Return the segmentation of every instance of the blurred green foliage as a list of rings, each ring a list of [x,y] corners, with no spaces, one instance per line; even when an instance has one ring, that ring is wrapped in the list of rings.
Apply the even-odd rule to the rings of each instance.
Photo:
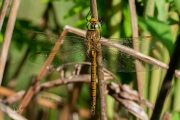
[[[28,58],[31,54],[36,52],[46,50],[39,44],[34,45],[30,42],[26,36],[24,36],[26,31],[50,31],[54,34],[59,34],[67,24],[78,28],[85,29],[86,22],[86,16],[90,9],[90,5],[89,1],[75,0],[43,0],[37,1],[25,0],[21,2],[19,12],[14,29],[13,36],[9,53],[9,60],[5,74],[3,82],[3,86],[8,86],[9,82],[10,82],[17,71],[20,71],[16,77],[16,84],[13,88],[17,91],[27,89],[27,87],[31,82],[30,78],[34,75],[37,75],[41,65],[31,63]],[[153,1],[147,0],[136,0],[136,6],[139,31],[140,36],[147,35],[151,35],[158,38],[159,42],[163,44],[163,48],[158,48],[158,51],[154,53],[152,52],[150,55],[168,64],[171,54],[172,54],[176,37],[179,31],[179,24],[180,4],[180,0],[155,0],[154,4],[146,4]],[[112,37],[117,38],[132,37],[132,32],[130,19],[130,13],[128,1],[113,0],[97,0],[98,9],[98,13],[101,20],[102,18],[102,24],[101,35],[108,38]],[[144,92],[144,97],[154,103],[160,86],[165,74],[165,71],[161,69],[146,73],[145,79]],[[178,120],[180,115],[179,113],[180,109],[176,104],[179,104],[180,99],[178,96],[180,85],[177,78],[174,78],[173,90],[169,98],[169,103],[165,106],[164,110],[170,111],[173,115],[172,120]],[[83,84],[76,108],[89,108],[90,106],[89,85]],[[48,90],[49,91],[60,96],[63,100],[67,100],[69,96],[68,90],[66,86],[59,86],[56,88]],[[131,84],[135,79],[135,73],[119,73],[117,74],[123,83]],[[48,108],[50,112],[47,115],[49,120],[53,120],[58,118],[59,114],[59,110]],[[0,43],[1,41],[7,24],[7,20],[6,18],[0,36]],[[114,106],[114,101],[108,98],[108,106]],[[112,115],[117,111],[112,110],[111,112],[109,109],[109,119],[112,119]],[[29,55],[25,58],[25,62],[21,62],[26,53]],[[152,110],[147,110],[149,116],[151,116]],[[47,76],[42,83],[46,78],[50,80],[52,76]],[[20,64],[23,64],[22,68],[18,69]],[[111,59],[114,56],[110,56]]]

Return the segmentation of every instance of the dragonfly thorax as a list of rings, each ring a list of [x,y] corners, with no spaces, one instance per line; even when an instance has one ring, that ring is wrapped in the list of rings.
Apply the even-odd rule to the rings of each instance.
[[[99,30],[101,26],[101,25],[97,19],[95,18],[91,18],[89,22],[88,22],[86,26],[88,30]]]

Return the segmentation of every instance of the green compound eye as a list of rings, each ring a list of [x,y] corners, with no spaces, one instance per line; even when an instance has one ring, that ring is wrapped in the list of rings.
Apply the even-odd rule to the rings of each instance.
[[[96,18],[90,18],[92,19],[88,22],[86,26],[88,30],[99,30],[101,28],[101,24],[99,22]]]

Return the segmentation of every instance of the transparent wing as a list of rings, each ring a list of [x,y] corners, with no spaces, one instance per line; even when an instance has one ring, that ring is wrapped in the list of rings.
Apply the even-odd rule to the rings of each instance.
[[[72,62],[80,62],[89,61],[86,56],[86,48],[85,43],[82,42],[82,44],[78,43],[74,43],[73,41],[73,44],[71,40],[71,42],[65,41],[64,42],[60,48],[57,52],[57,54],[56,54],[52,63],[52,65],[57,66],[67,63]],[[42,52],[38,52],[30,56],[29,59],[30,61],[38,64],[43,64],[48,57],[51,52],[52,51],[40,51]]]
[[[110,70],[116,72],[139,72],[150,71],[158,69],[158,66],[147,63],[143,61],[125,53],[116,49],[116,48],[111,47],[103,45],[102,46],[102,50],[103,56],[104,66]],[[139,50],[138,51],[142,53],[147,55],[153,50],[163,45],[159,43],[156,37],[148,36],[144,36],[144,37],[126,38],[113,38],[107,39],[117,44],[120,44],[127,47],[132,48],[133,48],[133,41],[136,46],[139,46]],[[138,66],[138,69],[136,69],[135,64],[135,62]],[[103,38],[102,39],[103,41]]]
[[[147,63],[141,60],[134,57],[123,52],[116,49],[117,48],[102,45],[102,51],[103,57],[104,67],[114,72],[141,72],[150,71],[158,69],[158,66]],[[135,64],[136,63],[138,65],[138,69],[136,69]]]
[[[142,37],[126,38],[111,38],[107,40],[109,40],[116,43],[126,46],[126,47],[133,48],[133,43],[137,46],[139,46],[139,50],[140,52],[145,51],[147,51],[153,49],[158,47],[156,46],[161,46],[161,44],[159,43],[157,44],[158,39],[156,37],[148,36],[142,36]],[[102,39],[103,41],[103,38]]]
[[[102,48],[104,67],[112,71],[117,72],[138,72],[149,71],[157,69],[158,67],[154,65],[152,65],[137,59],[112,47],[102,45]],[[86,55],[86,42],[85,38],[81,37],[70,36],[66,36],[63,43],[60,47],[59,51],[57,51],[57,54],[52,63],[53,65],[58,66],[65,63],[74,62],[79,62],[90,61],[90,60]],[[145,36],[147,37],[129,38],[118,39],[116,38],[112,39],[108,39],[116,43],[132,48],[133,44],[132,46],[133,40],[135,45],[139,45],[140,46],[140,50],[138,51],[142,52],[146,51],[147,54],[150,50],[151,50],[157,47],[157,42],[156,38],[149,36]],[[39,32],[33,32],[31,33],[25,34],[28,35],[32,37],[32,42],[38,44],[36,43],[40,44],[44,47],[50,49],[52,48],[58,39],[59,36],[55,35],[47,34]],[[50,53],[50,51],[46,51],[42,52],[39,52],[34,54],[30,56],[29,60],[35,63],[42,64],[44,63]],[[138,65],[140,69],[136,70],[135,66],[135,62],[142,65]]]
[[[26,37],[27,37],[30,42],[36,45],[42,45],[43,47],[51,50],[57,41],[60,36],[61,35],[48,34],[43,32],[39,32],[34,31],[30,32],[27,32],[23,35]],[[62,40],[66,41],[70,41],[72,43],[78,43],[85,42],[85,38],[76,36],[67,36]]]

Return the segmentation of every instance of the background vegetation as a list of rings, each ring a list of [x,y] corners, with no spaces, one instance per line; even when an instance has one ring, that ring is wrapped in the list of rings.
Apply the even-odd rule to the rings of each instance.
[[[85,26],[86,24],[86,16],[90,9],[90,5],[89,1],[75,0],[56,0],[52,1],[46,0],[38,0],[34,1],[30,0],[22,0],[20,6],[14,30],[10,48],[9,55],[3,80],[2,86],[8,87],[15,91],[26,90],[31,83],[32,76],[36,76],[42,65],[32,63],[28,60],[29,56],[38,51],[45,50],[39,45],[35,46],[28,41],[26,36],[24,36],[24,31],[41,31],[45,32],[49,31],[54,34],[60,34],[64,26],[68,25],[86,30]],[[136,0],[136,6],[138,22],[139,32],[140,36],[152,35],[158,38],[158,41],[164,46],[161,48],[157,48],[157,51],[151,53],[151,56],[167,64],[168,64],[173,51],[175,41],[179,31],[179,24],[180,4],[179,0]],[[122,38],[131,37],[132,35],[129,5],[127,0],[97,0],[98,10],[99,16],[102,20],[101,36],[109,38]],[[154,104],[160,87],[166,71],[160,68],[157,70],[145,73],[144,88],[144,97]],[[166,103],[164,107],[164,111],[167,111],[172,114],[172,120],[176,120],[180,119],[180,97],[178,94],[180,91],[180,81],[175,76],[173,80],[173,85],[167,97]],[[32,115],[37,115],[43,114],[44,117],[49,120],[53,120],[58,119],[61,109],[62,108],[57,108],[42,106],[32,102],[34,113],[29,114],[27,110],[25,114],[27,118],[32,119]],[[90,104],[89,87],[87,84],[83,84],[77,103],[77,108],[89,108]],[[67,101],[69,96],[68,87],[64,86],[59,86],[46,91],[47,93],[51,93],[57,96],[64,101]],[[136,81],[135,73],[118,73],[117,75],[121,82],[133,86],[135,79]],[[108,109],[108,115],[109,119],[113,119],[114,113],[118,113],[119,116],[124,117],[128,113],[118,112],[121,108],[116,111],[113,107],[115,102],[111,97],[107,97]],[[2,42],[4,33],[6,27],[7,19],[5,19],[5,23],[3,24],[3,28],[0,35],[0,43]],[[43,82],[47,79],[53,80],[53,74],[44,78]],[[19,102],[10,106],[15,110]],[[150,117],[153,111],[147,109],[146,111]],[[134,119],[131,114],[127,115],[131,117],[125,117],[128,119]],[[10,119],[6,114],[3,119]],[[34,120],[39,118],[33,118]]]

